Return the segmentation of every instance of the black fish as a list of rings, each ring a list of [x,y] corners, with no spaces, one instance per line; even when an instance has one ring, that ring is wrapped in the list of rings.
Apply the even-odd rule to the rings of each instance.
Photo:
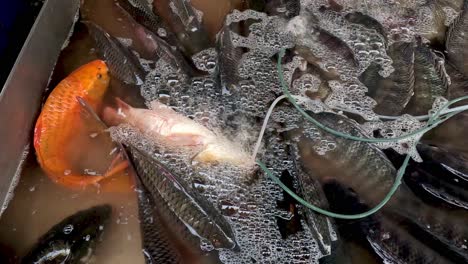
[[[145,71],[143,70],[137,57],[126,47],[118,40],[106,32],[99,26],[91,22],[82,22],[87,25],[90,35],[95,41],[98,52],[106,63],[110,70],[111,74],[115,77],[128,84],[134,84],[139,85],[144,82],[146,75]]]
[[[21,263],[80,263],[85,262],[85,259],[90,257],[96,243],[103,231],[106,224],[110,219],[112,209],[110,205],[102,205],[92,207],[88,209],[80,211],[66,218],[54,226],[38,240],[37,244],[31,249],[23,259]]]
[[[388,48],[387,53],[393,61],[394,72],[389,77],[385,78],[380,75],[379,72],[381,68],[378,64],[372,63],[359,77],[360,81],[368,87],[368,95],[378,102],[374,110],[378,114],[393,116],[399,115],[403,110],[410,100],[414,90],[414,54],[413,43],[401,42],[396,42]]]
[[[374,146],[365,142],[355,141],[335,136],[306,124],[305,134],[299,138],[297,145],[302,166],[309,175],[321,181],[328,179],[335,179],[347,188],[352,188],[363,201],[371,207],[376,206],[385,196],[393,184],[396,176],[396,170],[384,154]],[[449,214],[445,211],[425,204],[412,193],[405,184],[401,184],[396,192],[383,209],[386,212],[390,212],[408,219],[442,243],[454,253],[468,260],[468,248],[465,241],[468,240],[468,229],[464,223],[468,220],[466,212],[455,215]],[[311,114],[321,123],[338,131],[355,136],[363,137],[366,135],[361,132],[355,122],[342,116],[330,113]]]
[[[468,12],[468,0],[464,0],[463,9],[458,16],[452,23],[447,34],[446,43],[446,49],[448,54],[448,58],[451,63],[462,73],[468,78]]]
[[[207,32],[204,27],[202,21],[202,13],[194,8],[189,0],[175,0],[171,1],[168,1],[169,19],[169,23],[181,45],[184,48],[185,56],[190,57],[201,51],[211,47],[212,45]]]
[[[185,233],[191,233],[191,240],[204,239],[210,241],[215,248],[224,248],[233,249],[236,245],[234,234],[228,221],[203,197],[191,189],[181,178],[167,170],[164,166],[141,151],[131,146],[129,151],[132,162],[142,183],[147,189],[158,206],[160,213],[166,222],[171,223],[180,223],[174,225],[182,228]]]

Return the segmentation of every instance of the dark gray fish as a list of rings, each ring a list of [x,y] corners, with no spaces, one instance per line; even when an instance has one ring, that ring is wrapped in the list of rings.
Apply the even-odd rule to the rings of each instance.
[[[447,34],[446,41],[446,49],[448,54],[448,58],[451,63],[466,77],[468,77],[468,0],[464,0],[463,9],[458,16],[452,23]]]
[[[371,29],[373,29],[383,37],[385,41],[385,47],[388,43],[387,34],[384,28],[381,23],[372,17],[361,12],[355,11],[357,12],[352,12],[345,15],[345,19],[350,22],[355,24],[359,24]]]
[[[139,62],[137,57],[126,47],[118,40],[106,32],[99,26],[91,22],[82,22],[87,25],[90,35],[95,41],[98,52],[106,63],[110,70],[111,74],[115,77],[128,84],[140,85],[144,82],[146,74]]]
[[[225,25],[219,33],[217,41],[218,57],[219,76],[221,84],[222,90],[225,93],[230,93],[233,91],[240,91],[239,83],[242,79],[239,75],[239,64],[243,54],[242,49],[233,45],[231,35],[231,31],[230,27]]]
[[[317,213],[307,208],[305,214],[307,223],[312,233],[318,244],[318,246],[322,256],[328,256],[333,254],[336,252],[332,252],[332,241],[333,243],[332,233],[336,232],[333,228],[333,219]],[[295,148],[289,152],[295,162],[294,166],[298,184],[299,186],[300,192],[305,200],[313,203],[321,208],[328,208],[328,204],[327,199],[323,191],[320,183],[317,179],[310,177],[302,170],[301,166],[297,161],[299,157],[297,157],[297,149]],[[291,138],[295,137],[294,133],[287,136]]]
[[[429,263],[436,263],[440,264],[445,263],[453,263],[448,260],[429,247],[414,237],[401,227],[394,223],[384,216],[376,216],[379,220],[367,226],[367,240],[376,253],[387,263],[406,263],[410,264]]]
[[[389,217],[379,212],[368,217],[356,220],[339,220],[340,232],[347,233],[351,233],[352,239],[357,240],[361,243],[368,244],[368,247],[373,251],[386,263],[406,263],[410,264],[429,263],[450,263],[445,258],[441,256],[435,251],[422,243],[410,234],[394,221],[393,217]],[[324,190],[329,201],[333,211],[350,214],[360,213],[369,209],[359,198],[356,194],[338,182],[332,180],[324,183]]]
[[[26,264],[35,263],[81,263],[86,262],[86,258],[91,256],[98,240],[103,231],[106,224],[110,219],[112,209],[110,205],[101,205],[92,207],[88,209],[80,211],[66,218],[51,228],[48,232],[44,234],[22,260],[21,262]]]
[[[415,80],[414,89],[414,94],[407,106],[406,112],[415,115],[425,115],[432,107],[434,100],[439,96],[446,96],[449,83],[449,80],[446,75],[443,59],[437,56],[432,50],[422,43],[418,43],[414,51],[414,76]]]
[[[301,7],[300,0],[268,0],[266,1],[265,10],[268,15],[269,15],[282,17],[286,19],[290,19],[298,15],[299,15],[300,9]]]
[[[309,176],[322,181],[335,178],[340,184],[353,189],[360,198],[371,207],[376,206],[385,196],[393,184],[396,174],[396,170],[384,154],[377,148],[369,143],[349,140],[326,133],[307,123],[304,134],[298,138],[297,144],[301,165]],[[408,219],[446,246],[454,253],[468,261],[468,248],[465,241],[468,241],[468,229],[464,223],[468,220],[466,212],[460,212],[460,214],[449,214],[445,211],[425,204],[412,193],[405,184],[401,184],[395,194],[383,209],[384,212],[390,212]],[[313,116],[321,123],[338,131],[355,136],[364,137],[364,135],[354,121],[342,116],[330,113],[320,113]]]
[[[177,45],[177,41],[175,35],[168,28],[164,21],[152,11],[151,4],[146,0],[117,0],[118,5],[119,5],[131,15],[135,21],[142,25],[152,32],[165,40],[172,45]]]
[[[451,100],[464,96],[468,95],[468,76],[466,77],[453,66],[449,63],[448,62],[445,66],[446,69],[451,81],[451,83],[448,89],[448,97],[447,99]],[[451,107],[458,106],[466,104],[466,101],[462,101],[458,103],[451,106]]]
[[[194,72],[193,68],[189,65],[182,54],[177,49],[173,48],[165,41],[161,38],[151,32],[147,30],[142,26],[136,25],[134,29],[135,31],[135,35],[142,44],[143,42],[147,53],[150,53],[150,58],[155,61],[164,61],[167,66],[171,67],[170,71],[183,73],[189,76],[193,76]]]
[[[382,77],[379,73],[381,69],[380,65],[373,63],[363,72],[359,78],[362,83],[368,87],[368,95],[376,100],[377,104],[374,110],[377,114],[393,116],[400,115],[410,100],[413,94],[414,84],[414,54],[413,43],[401,42],[396,42],[389,47],[387,51],[388,55],[393,61],[394,72],[387,78]]]
[[[158,212],[158,205],[153,200],[150,193],[140,183],[137,191],[141,234],[142,236],[143,252],[146,259],[146,263],[150,264],[165,263],[181,263],[181,256],[173,244],[171,244],[167,228],[162,222],[161,216]],[[136,182],[139,182],[138,178]]]
[[[419,144],[417,148],[421,156],[425,162],[429,161],[439,164],[447,170],[457,176],[461,179],[468,183],[468,154],[463,152],[458,152],[445,149],[442,147],[435,146],[431,146],[426,144]]]
[[[228,221],[203,197],[196,193],[183,182],[181,178],[170,172],[160,163],[134,147],[130,145],[130,156],[139,178],[150,193],[155,202],[158,206],[160,213],[170,220],[167,223],[182,222],[185,229],[192,233],[193,239],[205,239],[211,242],[215,248],[224,248],[233,249],[236,245],[234,234]]]
[[[177,38],[182,46],[187,57],[191,57],[197,53],[208,48],[212,47],[212,44],[208,35],[208,34],[203,25],[202,20],[203,13],[195,9],[188,0],[175,0],[171,1],[168,1],[169,9],[169,23],[173,30]]]

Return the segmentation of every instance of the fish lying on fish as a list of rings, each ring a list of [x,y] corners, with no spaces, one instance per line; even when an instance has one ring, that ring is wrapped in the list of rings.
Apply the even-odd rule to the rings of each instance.
[[[158,207],[158,211],[166,223],[176,226],[185,234],[187,241],[200,240],[207,240],[217,249],[222,248],[233,249],[236,245],[234,234],[228,221],[202,196],[197,193],[184,182],[179,176],[174,174],[168,170],[160,163],[142,151],[133,146],[129,146],[129,155],[135,168],[137,174],[142,183],[151,195],[152,198]]]
[[[347,14],[344,16],[346,20],[352,23],[358,24],[362,25],[371,29],[373,29],[383,37],[385,41],[385,45],[388,43],[387,34],[384,28],[381,23],[372,17],[361,12],[357,11],[355,12],[351,12]]]
[[[379,72],[381,68],[378,64],[373,63],[364,71],[360,77],[361,82],[369,88],[368,95],[377,101],[377,105],[373,110],[378,114],[393,116],[399,115],[408,103],[413,95],[414,87],[414,52],[413,43],[409,42],[395,42],[388,48],[387,53],[393,61],[394,72],[387,78],[382,77]]]
[[[363,202],[372,207],[376,206],[384,197],[390,189],[396,176],[396,170],[384,154],[377,148],[369,143],[350,140],[332,135],[322,131],[312,125],[305,124],[305,133],[297,139],[301,166],[310,176],[322,181],[329,179],[335,179],[346,187],[353,189]],[[401,184],[397,191],[382,210],[403,217],[416,225],[435,239],[443,244],[458,257],[468,260],[468,249],[463,241],[468,240],[468,228],[463,224],[468,219],[465,211],[455,215],[449,214],[445,211],[425,204],[412,193],[405,184]],[[314,115],[319,122],[338,131],[355,136],[363,137],[365,134],[361,132],[356,122],[339,115],[325,112]]]
[[[90,259],[94,249],[111,217],[112,209],[110,205],[106,204],[92,207],[88,209],[80,211],[64,219],[46,232],[30,250],[22,260],[21,263],[27,264],[34,263],[40,264],[53,263],[87,263]]]
[[[136,22],[140,24],[145,27],[152,32],[165,40],[173,46],[177,46],[175,35],[168,28],[164,21],[152,11],[152,5],[148,1],[144,0],[118,0],[117,3],[120,6],[134,18]]]
[[[360,241],[373,251],[386,263],[406,263],[410,264],[425,263],[451,263],[433,249],[432,249],[419,241],[405,230],[402,225],[395,222],[389,217],[382,213],[376,213],[374,215],[354,221],[350,220],[339,220],[340,232],[360,232],[364,237],[364,241]],[[333,180],[324,181],[324,190],[329,201],[333,211],[342,213],[353,214],[368,210],[367,206],[361,203],[357,195],[339,183]]]
[[[446,48],[448,56],[449,62],[453,64],[457,69],[467,77],[468,77],[468,12],[468,0],[464,0],[463,6],[462,10],[456,19],[452,23],[447,34],[446,41]]]
[[[93,111],[97,111],[101,106],[103,97],[108,87],[109,81],[108,69],[105,63],[100,60],[96,60],[84,65],[73,72],[58,84],[52,91],[45,103],[40,115],[37,120],[34,132],[34,147],[36,151],[37,159],[41,167],[52,180],[64,186],[77,188],[95,184],[102,180],[123,170],[128,164],[124,162],[118,164],[113,167],[108,169],[106,173],[102,175],[96,175],[96,173],[90,173],[89,175],[78,173],[74,170],[76,164],[70,159],[68,147],[71,146],[75,138],[79,135],[85,133],[86,128],[82,118],[82,107],[79,101],[79,98],[86,100]]]
[[[142,68],[138,59],[129,48],[125,47],[119,40],[107,33],[104,29],[92,22],[82,22],[87,25],[90,35],[94,39],[98,52],[106,62],[112,75],[115,77],[128,84],[140,85],[144,82],[146,74],[143,68]]]
[[[446,96],[450,80],[446,74],[443,59],[437,56],[435,52],[419,41],[414,50],[414,94],[407,106],[406,112],[415,115],[426,115],[432,107],[433,103],[438,96]]]
[[[147,109],[139,109],[133,108],[121,100],[117,100],[118,109],[106,108],[104,111],[104,121],[111,125],[115,125],[125,123],[137,128],[145,135],[152,139],[158,145],[163,146],[171,150],[186,149],[194,151],[196,153],[193,160],[203,163],[225,163],[247,168],[252,168],[254,164],[248,153],[232,142],[217,134],[200,124],[176,112],[170,107],[156,101],[152,102],[151,110]]]
[[[161,215],[157,212],[158,205],[154,203],[151,195],[142,184],[139,184],[137,192],[138,198],[139,215],[142,240],[143,253],[146,259],[146,263],[181,263],[181,255],[170,241],[169,235],[167,231],[167,227],[162,223]]]

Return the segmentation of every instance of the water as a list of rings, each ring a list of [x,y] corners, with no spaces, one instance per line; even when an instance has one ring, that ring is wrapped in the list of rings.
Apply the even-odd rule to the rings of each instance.
[[[300,1],[301,9],[295,18],[274,17],[252,10],[235,10],[226,18],[233,44],[220,49],[214,42],[227,12],[236,8],[243,9],[241,1],[192,0],[193,5],[205,13],[196,12],[198,18],[203,17],[208,35],[207,48],[188,56],[199,71],[193,79],[182,72],[175,72],[171,65],[162,60],[151,63],[146,43],[138,37],[131,22],[110,0],[102,1],[84,1],[81,11],[84,19],[94,21],[111,34],[134,48],[149,73],[140,88],[124,84],[113,78],[104,104],[112,105],[116,96],[135,107],[150,107],[153,100],[159,99],[181,113],[236,144],[242,154],[251,152],[259,134],[263,119],[272,101],[282,93],[275,63],[281,47],[289,49],[284,59],[283,68],[286,84],[304,108],[314,112],[342,110],[357,120],[364,136],[372,137],[389,137],[400,136],[420,128],[425,124],[409,116],[386,122],[377,121],[378,115],[371,109],[378,103],[367,95],[367,87],[357,78],[372,63],[379,64],[381,77],[387,77],[395,70],[385,48],[395,41],[413,41],[416,35],[423,35],[439,45],[439,21],[427,17],[432,8],[429,4],[417,10],[422,1],[374,1]],[[176,152],[161,150],[161,145],[129,126],[116,126],[109,131],[113,139],[125,143],[131,142],[154,154],[155,158],[179,175],[219,209],[232,226],[241,251],[221,250],[215,252],[208,242],[201,246],[210,256],[206,258],[184,259],[187,263],[318,263],[321,256],[324,263],[379,263],[393,260],[384,250],[399,250],[400,243],[391,244],[395,240],[402,243],[409,241],[409,247],[421,247],[419,234],[399,218],[384,213],[369,220],[365,235],[359,221],[337,221],[316,214],[297,203],[263,173],[224,164],[206,165],[193,163],[193,152],[182,151]],[[114,207],[111,224],[107,226],[97,248],[93,263],[144,263],[136,195],[130,187],[117,191],[107,190],[104,182],[100,188],[91,187],[84,191],[70,190],[53,183],[38,166],[32,153],[28,158],[13,200],[0,220],[0,244],[19,258],[23,256],[40,235],[66,216],[96,204],[109,203]],[[299,183],[309,177],[305,168],[299,165],[302,159],[314,164],[310,157],[299,155],[296,138],[304,134],[318,142],[309,149],[321,158],[340,150],[338,142],[322,136],[316,128],[301,125],[301,116],[288,104],[283,102],[273,111],[258,157],[291,188],[308,196],[309,201],[334,210],[348,212],[354,208],[340,208],[321,192],[321,182],[315,179]],[[68,45],[62,52],[49,85],[53,87],[78,66],[97,58],[95,47],[83,24],[77,23]],[[223,53],[236,55],[236,51],[243,51],[241,56],[229,61],[227,67],[238,69],[233,86],[221,87],[216,74],[221,65],[218,59]],[[365,11],[381,24],[389,34],[384,34],[363,24],[353,23],[337,12],[341,7],[344,12]],[[421,161],[414,145],[419,136],[394,143],[378,143],[375,147],[394,150],[401,154],[411,153],[414,160]],[[110,158],[89,149],[89,159],[80,166],[93,171],[103,171]],[[319,172],[340,170],[340,159],[334,159],[328,164],[315,164]],[[446,26],[457,14],[456,7],[448,4],[441,9],[447,14],[442,24]],[[449,219],[456,216],[466,220],[466,214],[450,207],[446,214]],[[445,100],[439,97],[433,105],[436,109]],[[104,145],[101,153],[111,153],[110,145]],[[393,221],[391,225],[379,226],[381,218],[386,223]],[[311,9],[319,24],[312,23]],[[239,30],[239,25],[251,25],[248,29]],[[375,183],[377,176],[362,185]],[[91,133],[91,138],[100,138],[99,134]],[[414,238],[403,232],[405,227]],[[77,143],[77,149],[88,149]],[[159,1],[156,5],[164,6],[165,1]],[[437,204],[437,208],[448,209],[443,205]],[[161,7],[163,18],[168,16]],[[439,251],[446,256],[451,252]]]

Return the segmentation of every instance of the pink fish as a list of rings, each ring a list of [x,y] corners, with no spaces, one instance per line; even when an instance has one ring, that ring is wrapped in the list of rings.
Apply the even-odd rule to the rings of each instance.
[[[190,150],[196,153],[193,160],[202,163],[220,163],[229,164],[241,167],[252,168],[254,164],[250,157],[249,153],[223,136],[213,132],[209,129],[193,120],[178,113],[168,106],[157,101],[151,102],[151,109],[146,109],[134,108],[117,98],[117,109],[109,108],[105,108],[103,118],[108,125],[128,124],[138,129],[146,136],[150,138],[158,145],[170,150]]]

